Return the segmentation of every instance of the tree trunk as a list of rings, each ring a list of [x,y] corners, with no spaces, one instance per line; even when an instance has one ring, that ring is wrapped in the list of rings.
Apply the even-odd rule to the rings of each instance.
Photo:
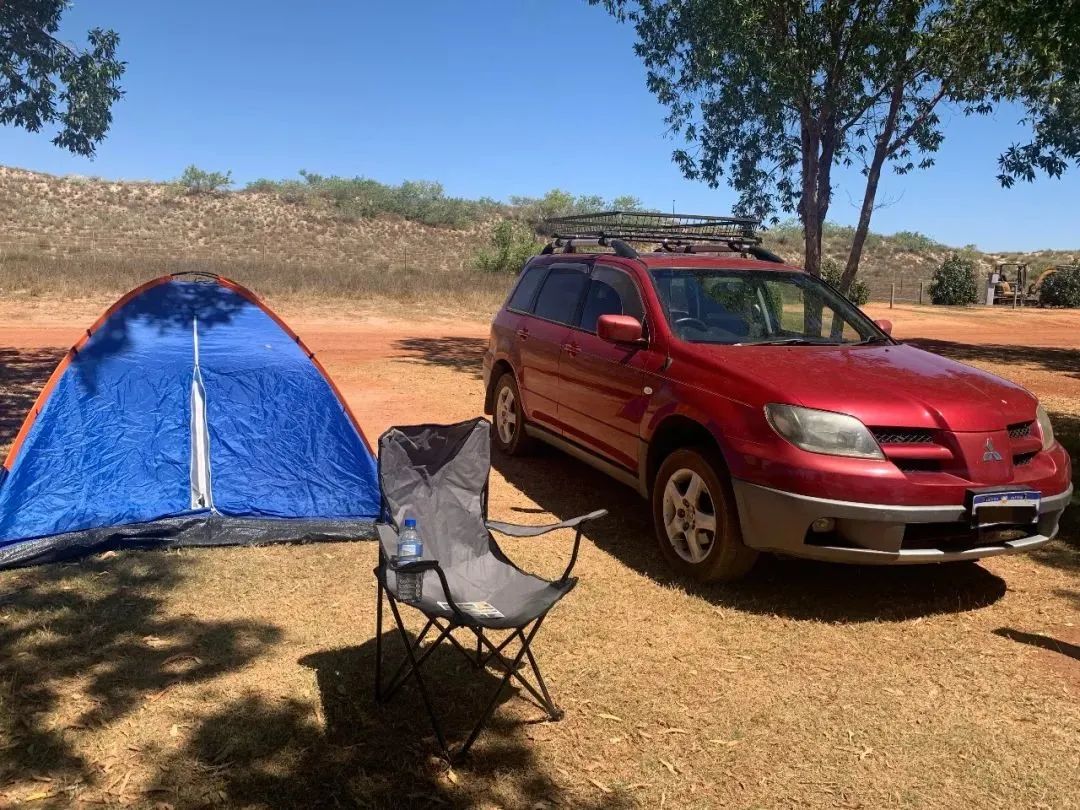
[[[859,219],[846,265],[839,284],[839,291],[846,296],[858,271],[873,212],[882,169],[885,161],[890,153],[890,146],[895,132],[905,84],[903,77],[898,77],[894,85],[885,122],[875,142],[875,150],[867,174],[867,181]]]

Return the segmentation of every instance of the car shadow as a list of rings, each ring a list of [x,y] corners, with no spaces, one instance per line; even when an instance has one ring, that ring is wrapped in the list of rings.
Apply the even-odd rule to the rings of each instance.
[[[605,507],[610,516],[588,525],[585,534],[588,540],[629,567],[666,586],[676,586],[711,603],[751,613],[781,616],[794,619],[839,622],[901,621],[931,615],[974,610],[994,603],[1007,592],[1004,580],[974,563],[891,567],[830,564],[765,556],[746,579],[733,583],[702,585],[678,577],[666,564],[656,546],[648,503],[631,489],[556,450],[541,445],[530,457],[509,457],[493,449],[493,466],[506,480],[547,511],[561,519]],[[493,515],[497,519],[513,519],[513,516]]]
[[[279,700],[252,693],[236,698],[200,721],[185,749],[164,769],[163,780],[169,782],[187,773],[210,774],[211,788],[223,805],[273,808],[320,807],[476,807],[485,797],[477,794],[494,780],[510,780],[523,795],[520,807],[564,806],[569,802],[537,756],[527,735],[532,723],[544,717],[542,710],[525,708],[526,723],[505,717],[506,711],[498,709],[467,758],[454,766],[452,775],[439,752],[416,682],[409,682],[383,707],[374,702],[373,685],[376,645],[374,637],[360,645],[320,651],[302,657],[297,663],[314,672],[318,695],[318,707],[294,698]],[[422,671],[452,746],[462,742],[499,681],[492,672],[474,670],[457,651],[443,644],[425,661]],[[396,630],[384,633],[385,672],[392,671],[404,653]],[[632,806],[629,798],[614,794],[586,807],[617,808]],[[521,700],[514,689],[506,688],[501,701]]]

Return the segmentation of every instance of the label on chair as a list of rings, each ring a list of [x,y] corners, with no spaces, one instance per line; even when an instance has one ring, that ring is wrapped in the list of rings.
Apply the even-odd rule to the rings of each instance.
[[[488,602],[484,601],[476,602],[461,602],[457,603],[457,607],[464,613],[477,618],[504,618],[504,614]],[[447,611],[453,611],[448,602],[437,602],[440,608]]]

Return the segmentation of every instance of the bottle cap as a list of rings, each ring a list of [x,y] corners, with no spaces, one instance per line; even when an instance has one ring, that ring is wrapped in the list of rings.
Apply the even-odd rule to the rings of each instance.
[[[416,528],[416,519],[409,518],[404,520],[404,526],[407,528]]]

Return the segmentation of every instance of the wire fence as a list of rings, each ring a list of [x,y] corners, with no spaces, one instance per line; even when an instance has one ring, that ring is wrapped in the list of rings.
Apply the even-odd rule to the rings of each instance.
[[[870,301],[883,303],[888,302],[890,309],[899,304],[916,305],[929,304],[929,279],[907,280],[901,278],[895,281],[887,282],[878,281],[869,283]]]

